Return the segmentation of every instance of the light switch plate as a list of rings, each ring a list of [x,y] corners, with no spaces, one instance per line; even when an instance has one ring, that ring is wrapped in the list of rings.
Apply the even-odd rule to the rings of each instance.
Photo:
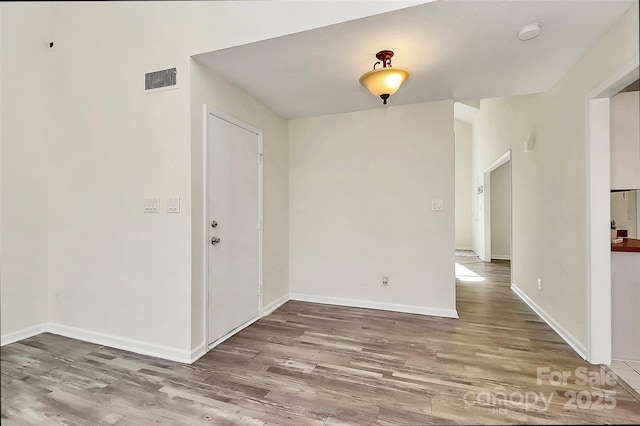
[[[168,197],[167,204],[167,212],[170,213],[179,213],[180,211],[180,197]]]
[[[159,213],[160,199],[159,197],[150,197],[144,199],[144,213]]]
[[[443,209],[443,200],[432,200],[432,210],[435,211],[442,211]]]

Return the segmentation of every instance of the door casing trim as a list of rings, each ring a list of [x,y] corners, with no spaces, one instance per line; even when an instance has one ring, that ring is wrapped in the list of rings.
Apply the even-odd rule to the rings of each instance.
[[[585,213],[585,270],[587,301],[587,361],[593,364],[611,364],[612,341],[611,257],[610,246],[610,235],[608,225],[610,218],[610,98],[638,78],[640,65],[640,56],[636,55],[615,72],[611,74],[587,94],[585,98]]]

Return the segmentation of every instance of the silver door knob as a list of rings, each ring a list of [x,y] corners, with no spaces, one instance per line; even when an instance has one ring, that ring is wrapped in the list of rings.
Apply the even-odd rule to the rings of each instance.
[[[216,244],[220,243],[220,238],[216,237],[212,237],[211,239],[211,243],[212,245],[216,245]]]
[[[212,228],[216,228],[218,225],[218,223],[214,220],[211,221],[211,226]]]

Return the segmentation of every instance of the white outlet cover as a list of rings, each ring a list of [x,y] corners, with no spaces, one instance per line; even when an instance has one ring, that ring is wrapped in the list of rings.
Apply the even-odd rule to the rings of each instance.
[[[443,209],[443,200],[439,199],[435,199],[437,200],[432,200],[432,211],[442,211]]]

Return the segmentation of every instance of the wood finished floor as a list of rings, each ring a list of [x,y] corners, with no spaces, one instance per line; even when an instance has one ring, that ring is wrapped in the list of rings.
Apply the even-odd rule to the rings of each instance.
[[[178,425],[377,425],[474,424],[640,423],[640,402],[619,384],[599,386],[577,385],[575,375],[563,386],[552,386],[548,379],[537,385],[536,367],[573,372],[579,367],[600,371],[583,360],[510,291],[508,262],[485,264],[474,257],[455,258],[485,281],[457,283],[459,320],[291,301],[230,339],[190,366],[78,341],[45,333],[1,348],[1,419],[3,425],[55,424],[76,425],[120,424],[125,425],[167,424]],[[614,393],[615,409],[578,408],[578,402],[571,403],[571,393],[595,396],[606,390]],[[552,397],[547,410],[541,402],[527,406],[518,396]],[[507,396],[487,402],[484,391]]]

